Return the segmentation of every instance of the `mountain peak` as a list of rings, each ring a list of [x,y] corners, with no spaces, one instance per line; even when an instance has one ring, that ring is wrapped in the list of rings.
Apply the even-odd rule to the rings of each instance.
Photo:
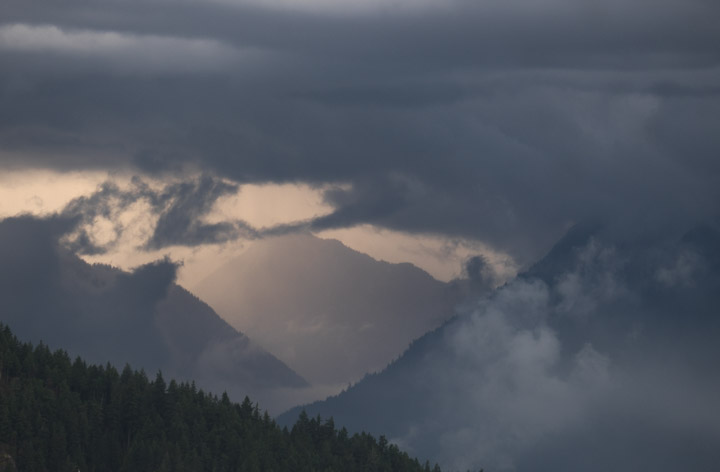
[[[447,284],[436,280],[424,271],[408,263],[397,264],[380,261],[347,247],[337,240],[326,240],[307,234],[269,238],[255,243],[244,253],[229,262],[196,287],[196,292],[207,301],[234,327],[247,333],[314,384],[343,385],[359,379],[366,373],[380,369],[402,352],[411,341],[439,325],[453,313],[453,300]]]

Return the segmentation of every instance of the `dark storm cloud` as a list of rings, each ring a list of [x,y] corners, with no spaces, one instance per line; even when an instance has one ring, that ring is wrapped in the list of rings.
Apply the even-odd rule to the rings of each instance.
[[[203,244],[223,242],[237,238],[239,231],[238,225],[228,222],[208,224],[200,221],[211,210],[218,198],[227,195],[237,193],[239,187],[205,176],[194,182],[183,182],[168,186],[156,199],[152,205],[157,209],[161,209],[159,218],[152,236],[146,244],[148,248],[156,249],[171,245],[186,245],[193,246]]]
[[[465,274],[470,283],[478,290],[488,291],[494,287],[498,281],[498,277],[492,265],[488,262],[487,258],[481,255],[471,256],[465,263],[464,268]]]
[[[104,250],[84,227],[138,201],[146,201],[159,222],[146,247],[214,242],[310,229],[340,228],[366,223],[396,230],[480,239],[528,264],[576,221],[607,222],[547,271],[531,280],[522,277],[478,303],[476,310],[426,339],[418,375],[400,379],[391,394],[401,396],[379,430],[426,451],[435,446],[461,466],[490,464],[499,469],[641,470],[634,460],[651,458],[648,469],[711,469],[717,462],[718,423],[717,412],[717,258],[705,250],[703,231],[688,234],[679,246],[665,246],[700,221],[715,220],[720,216],[720,38],[718,1],[702,0],[444,2],[440,5],[359,11],[287,9],[204,1],[3,1],[0,31],[0,155],[3,167],[127,168],[166,177],[194,168],[218,177],[153,190],[140,184],[128,191],[106,186],[95,196],[72,203],[60,218],[43,223],[85,252]],[[203,219],[215,200],[236,188],[230,183],[300,182],[338,184],[323,194],[335,211],[313,220],[260,230],[239,221],[208,223]],[[58,262],[41,251],[26,256],[41,271],[2,275],[4,296],[46,285],[41,293],[54,293]],[[35,222],[7,234],[44,238]],[[25,313],[45,306],[44,301],[26,297]],[[9,244],[0,253],[11,264],[21,264]],[[72,298],[56,297],[57,305],[71,313]],[[167,281],[166,271],[137,273],[152,278]],[[377,412],[376,397],[357,395]],[[417,400],[425,417],[413,410],[401,421]],[[418,397],[406,398],[412,380]],[[53,239],[40,239],[45,252]]]
[[[719,143],[715,137],[720,115],[718,5],[705,1],[565,2],[444,2],[440,5],[346,11],[342,7],[282,9],[241,2],[64,2],[61,8],[52,2],[5,2],[0,53],[4,73],[0,81],[0,146],[7,164],[65,168],[133,166],[149,173],[175,172],[189,165],[238,182],[329,182],[347,184],[325,196],[337,211],[310,224],[319,229],[368,223],[405,231],[478,238],[526,262],[533,259],[572,223],[587,218],[611,220],[628,233],[665,234],[664,221],[684,228],[718,214]],[[222,240],[235,229],[187,228],[202,240],[207,229]],[[91,36],[110,30],[117,36]]]
[[[79,197],[69,202],[61,212],[62,217],[75,222],[71,239],[67,242],[69,250],[81,254],[100,254],[105,252],[112,243],[100,244],[94,241],[89,231],[89,227],[100,217],[113,222],[113,230],[118,237],[124,229],[121,223],[115,218],[117,211],[125,209],[137,200],[137,196],[121,190],[118,186],[111,182],[106,182],[100,185],[96,192],[88,196]]]
[[[468,303],[472,305],[477,298],[488,295],[502,283],[504,282],[503,278],[497,272],[495,268],[483,254],[468,257],[464,262],[460,276],[450,281],[450,287],[458,301],[455,305],[456,311],[463,311]]]

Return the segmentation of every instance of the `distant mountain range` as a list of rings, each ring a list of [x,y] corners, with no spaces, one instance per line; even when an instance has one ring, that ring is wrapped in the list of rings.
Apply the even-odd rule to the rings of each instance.
[[[302,377],[220,318],[207,304],[174,283],[175,266],[167,260],[143,266],[129,273],[106,265],[90,265],[59,247],[52,235],[38,236],[43,231],[29,231],[31,226],[47,224],[31,218],[16,218],[0,221],[0,300],[0,321],[10,326],[21,339],[67,347],[71,355],[80,355],[92,362],[110,362],[120,368],[126,363],[146,370],[150,376],[161,369],[165,375],[187,380],[196,380],[200,387],[217,392],[227,391],[237,400],[249,395],[261,400],[264,408],[289,407],[288,403],[276,403],[275,392],[284,389],[296,389],[309,385]],[[36,236],[26,237],[31,232]]]
[[[477,467],[501,471],[581,470],[585,471],[688,470],[711,472],[707,464],[720,464],[720,410],[717,398],[720,393],[720,346],[720,233],[713,227],[698,227],[676,242],[611,242],[599,226],[576,226],[535,266],[487,296],[477,300],[475,306],[415,341],[405,353],[380,373],[370,375],[339,395],[292,410],[278,418],[280,424],[289,424],[303,408],[310,415],[330,416],[353,431],[382,432],[412,453],[439,460],[445,467],[462,469]]]
[[[396,264],[379,261],[349,248],[338,241],[321,239],[308,234],[299,234],[265,239],[254,243],[245,252],[222,267],[192,290],[215,308],[228,322],[276,355],[313,384],[345,386],[360,379],[367,373],[381,369],[405,350],[410,342],[438,326],[451,317],[459,293],[457,287],[438,281],[422,270],[408,263]]]

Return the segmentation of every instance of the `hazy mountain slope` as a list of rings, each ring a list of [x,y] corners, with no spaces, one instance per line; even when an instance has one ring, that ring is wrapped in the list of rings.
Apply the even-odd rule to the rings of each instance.
[[[367,372],[380,369],[402,352],[413,339],[438,326],[452,315],[453,299],[450,287],[410,264],[393,264],[377,261],[366,255],[352,250],[334,240],[324,240],[308,235],[293,235],[264,240],[253,244],[246,252],[219,269],[194,290],[236,328],[242,331],[275,354],[312,383],[319,384],[345,384],[358,379]]]
[[[340,395],[306,406],[308,414],[330,416],[352,430],[381,431],[416,454],[426,455],[454,468],[483,467],[494,470],[672,471],[676,470],[713,471],[720,458],[720,373],[717,369],[720,353],[717,340],[720,335],[720,233],[711,227],[694,230],[679,242],[649,246],[607,243],[599,233],[576,228],[533,268],[477,303],[475,307],[418,340],[395,362],[379,374],[369,376]],[[298,408],[279,418],[282,424],[297,415]]]
[[[93,362],[111,362],[120,367],[128,362],[151,373],[161,368],[165,374],[184,379],[196,379],[205,387],[218,392],[227,390],[236,397],[252,394],[262,400],[270,390],[307,386],[306,382],[283,363],[256,345],[221,319],[210,307],[174,283],[175,265],[167,261],[161,261],[141,267],[130,273],[102,265],[90,265],[59,247],[50,230],[44,237],[26,238],[28,227],[49,223],[20,218],[0,221],[0,297],[3,302],[0,314],[0,321],[6,323],[23,339],[66,346],[71,355],[81,355]],[[281,406],[267,404],[268,409]]]
[[[282,388],[307,386],[306,381],[271,354],[259,347],[246,336],[234,329],[221,318],[206,304],[178,285],[174,285],[169,288],[167,297],[160,301],[156,308],[156,325],[169,352],[173,365],[172,372],[183,373],[187,369],[192,369],[187,375],[218,392],[225,390],[235,393],[236,398],[244,394],[243,389],[253,392]]]

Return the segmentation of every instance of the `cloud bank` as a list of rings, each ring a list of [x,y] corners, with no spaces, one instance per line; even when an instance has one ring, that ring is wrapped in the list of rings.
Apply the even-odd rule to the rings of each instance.
[[[480,240],[528,265],[572,224],[589,218],[614,221],[622,237],[677,236],[698,222],[717,218],[718,212],[718,99],[718,8],[713,2],[676,0],[592,3],[588,1],[496,2],[360,2],[350,7],[318,2],[166,2],[64,2],[62,8],[50,2],[5,1],[0,33],[0,147],[3,165],[81,169],[127,169],[163,176],[195,168],[237,183],[294,182],[343,184],[325,195],[335,212],[314,222],[315,229],[342,228],[362,224],[413,233]]]

